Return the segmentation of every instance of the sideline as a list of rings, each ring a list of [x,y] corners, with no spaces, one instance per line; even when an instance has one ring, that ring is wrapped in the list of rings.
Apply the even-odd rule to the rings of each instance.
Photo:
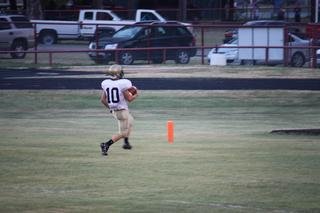
[[[241,67],[227,68],[200,66],[156,66],[149,65],[145,66],[124,66],[126,73],[126,77],[130,79],[139,89],[150,90],[320,90],[320,73],[309,69],[306,71],[302,69],[299,70],[293,69],[287,75],[287,71],[282,71],[274,68],[258,67],[254,69]],[[0,89],[100,89],[100,83],[105,78],[104,71],[108,66],[100,66],[98,67],[81,67],[61,69],[0,69]],[[81,68],[82,70],[76,70]]]

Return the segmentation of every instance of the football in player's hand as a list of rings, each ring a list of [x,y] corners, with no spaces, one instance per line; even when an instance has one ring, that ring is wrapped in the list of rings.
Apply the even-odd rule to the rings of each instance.
[[[131,87],[127,90],[133,95],[137,94],[137,92],[138,92],[136,87],[134,86]]]

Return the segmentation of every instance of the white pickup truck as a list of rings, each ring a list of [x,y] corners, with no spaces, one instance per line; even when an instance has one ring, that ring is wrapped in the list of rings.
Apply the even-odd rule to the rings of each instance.
[[[112,11],[110,10],[89,9],[79,10],[79,16],[78,21],[67,21],[45,20],[30,20],[36,26],[37,37],[40,42],[44,44],[49,45],[56,43],[58,39],[80,39],[89,38],[93,37],[97,26],[99,27],[110,28],[110,32],[113,32],[121,28],[126,25],[130,25],[140,21],[166,21],[163,17],[155,11],[153,10],[140,9],[136,11],[135,20],[123,20]]]

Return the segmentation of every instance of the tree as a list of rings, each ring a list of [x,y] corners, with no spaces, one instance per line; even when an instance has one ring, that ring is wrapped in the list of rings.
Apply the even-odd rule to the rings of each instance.
[[[43,14],[41,2],[40,0],[26,0],[26,14],[29,18],[30,19],[43,19]]]
[[[17,11],[17,4],[16,0],[11,0],[9,1],[10,5],[10,10],[13,11]]]
[[[103,9],[103,0],[93,0],[92,3],[92,7],[96,9]]]
[[[23,0],[23,10],[26,11],[27,0]]]
[[[181,21],[185,21],[187,16],[187,4],[186,0],[179,0],[179,7],[180,15],[179,13],[180,19]]]

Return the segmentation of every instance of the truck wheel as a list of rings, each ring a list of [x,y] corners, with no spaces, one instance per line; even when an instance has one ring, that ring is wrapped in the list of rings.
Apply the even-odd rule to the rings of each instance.
[[[119,60],[120,64],[126,65],[130,65],[133,64],[134,60],[134,57],[132,53],[130,52],[124,51],[126,52],[121,52],[119,56]]]
[[[175,63],[176,62],[178,64],[188,64],[190,60],[190,58],[189,53],[185,50],[179,50],[176,55]]]
[[[52,45],[57,42],[57,36],[55,32],[51,31],[43,31],[45,32],[41,32],[40,35],[40,42],[45,45]]]
[[[12,52],[13,51],[17,51],[13,53],[10,53],[10,54],[12,58],[21,59],[25,58],[26,54],[25,52],[20,52],[23,51],[27,50],[27,45],[26,41],[21,40],[18,40],[14,41],[11,47]]]
[[[302,67],[305,63],[306,60],[304,55],[302,55],[304,54],[300,52],[296,52],[296,54],[295,52],[291,59],[291,66],[296,67]]]

